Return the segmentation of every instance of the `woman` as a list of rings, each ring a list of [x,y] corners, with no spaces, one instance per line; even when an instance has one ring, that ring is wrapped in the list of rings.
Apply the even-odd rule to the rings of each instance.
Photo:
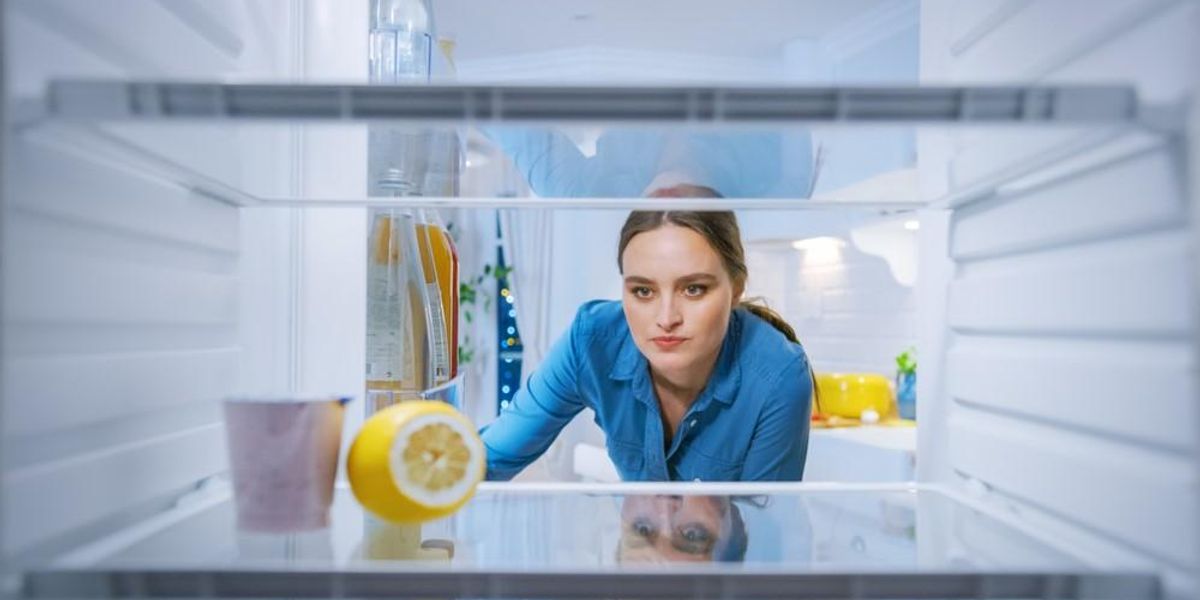
[[[738,562],[744,560],[748,542],[746,527],[739,510],[730,497],[697,495],[626,495],[622,504],[621,517],[622,527],[616,555],[617,563],[710,562]]]
[[[584,407],[594,409],[597,423],[606,435],[609,454],[623,480],[800,480],[803,472],[813,389],[809,362],[792,329],[772,311],[740,302],[748,274],[737,222],[732,212],[640,211],[631,213],[621,232],[617,262],[624,281],[622,301],[590,301],[580,309],[568,333],[556,343],[537,372],[530,377],[498,419],[481,432],[488,453],[488,479],[510,479],[548,448],[559,431]]]

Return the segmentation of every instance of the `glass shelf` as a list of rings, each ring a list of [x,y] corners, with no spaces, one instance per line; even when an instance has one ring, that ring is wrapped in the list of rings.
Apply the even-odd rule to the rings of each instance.
[[[382,597],[671,597],[1025,598],[1155,598],[1160,594],[1157,578],[1150,574],[1103,571],[936,488],[909,486],[770,484],[626,484],[618,486],[484,484],[471,502],[450,518],[409,528],[385,525],[367,518],[348,490],[338,489],[329,529],[299,534],[238,533],[228,495],[219,495],[137,535],[102,540],[25,576],[25,595],[32,597]]]
[[[956,195],[977,195],[1066,159],[1161,142],[1170,107],[1143,106],[1133,88],[1118,86],[852,86],[452,85],[398,85],[199,83],[63,80],[52,83],[43,97],[24,101],[19,122],[22,140],[41,152],[98,158],[157,177],[227,203],[246,206],[336,206],[644,208],[663,205],[664,199],[650,197],[684,182],[705,190],[670,200],[675,208],[820,209],[909,210],[932,203],[954,204],[956,199],[920,188],[920,135],[951,131],[957,153],[947,166]],[[397,194],[386,185],[390,173],[402,173],[405,193]],[[297,189],[291,172],[319,181]]]
[[[796,86],[608,86],[586,85],[554,86],[515,85],[495,86],[440,84],[403,85],[245,84],[100,81],[55,81],[48,90],[47,107],[52,115],[70,119],[105,120],[134,119],[256,119],[361,121],[382,120],[456,124],[477,122],[555,125],[566,123],[670,123],[755,124],[845,122],[890,123],[1106,123],[1140,119],[1137,97],[1132,88],[1117,86],[852,86],[830,87]]]

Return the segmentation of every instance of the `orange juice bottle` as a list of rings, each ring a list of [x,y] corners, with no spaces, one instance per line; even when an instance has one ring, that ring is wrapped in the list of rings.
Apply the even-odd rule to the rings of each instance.
[[[427,292],[431,328],[430,332],[432,347],[431,364],[433,368],[433,385],[444,383],[453,377],[456,366],[457,342],[457,316],[458,276],[457,259],[452,240],[445,229],[436,223],[436,219],[425,218],[416,228]]]
[[[413,215],[407,211],[387,209],[372,212],[368,252],[366,370],[368,395],[378,399],[368,403],[368,414],[398,400],[418,397],[420,392],[431,387],[429,368],[429,326],[426,313],[426,288],[420,262]]]
[[[460,282],[459,257],[452,237],[446,231],[445,239],[451,259],[451,274],[449,284],[449,289],[452,300],[449,313],[450,335],[451,378],[457,377],[458,371],[459,310],[459,290]]]

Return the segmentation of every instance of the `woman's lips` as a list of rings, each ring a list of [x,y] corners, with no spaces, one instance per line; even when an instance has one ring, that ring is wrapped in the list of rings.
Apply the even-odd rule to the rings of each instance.
[[[652,341],[661,349],[665,350],[673,348],[681,344],[687,340],[687,338],[668,336],[662,336],[653,338]]]

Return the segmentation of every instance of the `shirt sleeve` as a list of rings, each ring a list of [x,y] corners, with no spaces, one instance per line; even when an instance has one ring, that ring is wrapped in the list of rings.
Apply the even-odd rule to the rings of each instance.
[[[723,132],[716,133],[707,132],[668,137],[664,144],[655,169],[656,173],[678,173],[685,182],[711,188],[726,197],[764,197],[778,186],[783,172],[781,151],[782,135],[777,132],[755,132],[751,133]],[[808,170],[807,160],[796,163],[792,170]],[[792,196],[802,196],[800,192]]]
[[[781,375],[780,380],[770,388],[780,390],[779,401],[769,403],[762,412],[756,425],[743,468],[742,479],[748,481],[798,481],[802,479],[806,457],[810,423],[813,387],[812,374],[806,356],[800,355]]]
[[[546,197],[633,197],[643,195],[643,190],[657,172],[653,170],[663,151],[663,135],[658,132],[620,128],[609,128],[596,139],[594,153],[586,156],[567,135],[553,129],[532,127],[489,126],[480,128],[481,132],[493,142],[509,157],[536,195]]]
[[[487,480],[509,480],[546,451],[563,427],[585,407],[577,390],[578,356],[577,348],[583,325],[583,315],[578,315],[567,333],[554,344],[538,369],[529,377],[497,419],[480,431],[487,455]]]
[[[586,188],[585,173],[595,169],[585,155],[562,133],[549,129],[499,126],[481,128],[481,132],[495,143],[507,154],[533,191],[539,196],[564,197],[583,195],[581,191]]]
[[[559,197],[640,197],[656,190],[648,187],[660,175],[669,174],[683,183],[708,187],[727,197],[806,196],[811,186],[811,138],[807,131],[792,133],[787,137],[789,168],[784,178],[784,136],[777,132],[668,133],[624,128],[609,129],[597,138],[594,154],[587,156],[564,133],[548,128],[502,126],[486,126],[479,130],[506,153],[537,195]]]

